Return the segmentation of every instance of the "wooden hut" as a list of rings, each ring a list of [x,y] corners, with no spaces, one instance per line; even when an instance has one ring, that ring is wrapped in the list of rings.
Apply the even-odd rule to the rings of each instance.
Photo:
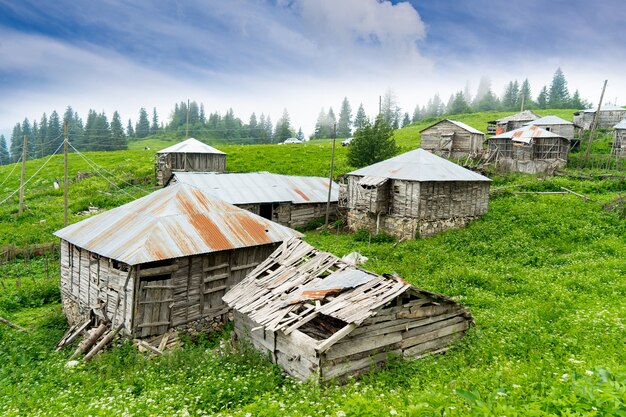
[[[309,379],[318,381],[343,380],[349,376],[366,372],[378,364],[383,363],[392,355],[408,358],[417,358],[429,352],[442,352],[448,349],[451,343],[462,338],[473,320],[469,311],[450,298],[414,287],[401,278],[377,275],[346,263],[332,254],[322,252],[295,238],[284,243],[271,256],[224,296],[224,300],[233,310],[237,338],[248,340],[260,351],[269,353],[271,359],[289,374],[303,380]]]
[[[488,133],[497,135],[506,132],[517,129],[521,127],[525,124],[541,117],[535,113],[529,110],[526,110],[519,113],[497,120],[488,122],[490,126],[488,129]]]
[[[216,149],[193,138],[191,138],[157,152],[155,164],[155,175],[158,186],[163,186],[168,182],[173,172],[224,172],[226,169],[226,154]]]
[[[165,333],[168,329],[192,322],[201,325],[225,314],[228,309],[221,299],[224,293],[269,256],[281,242],[299,233],[220,200],[197,188],[184,183],[159,190],[127,204],[89,218],[54,233],[61,239],[61,292],[64,310],[71,324],[82,322],[93,314],[100,321],[115,325],[124,324],[124,334],[134,337],[146,337]]]
[[[563,137],[571,142],[574,141],[575,129],[574,123],[565,120],[559,117],[552,115],[548,116],[545,116],[527,123],[523,126],[528,126],[533,125],[537,126],[545,130],[556,134]]]
[[[621,122],[613,126],[614,132],[614,140],[612,149],[612,153],[619,156],[626,156],[626,120],[622,120]]]
[[[570,141],[562,136],[543,129],[535,125],[531,125],[488,138],[489,159],[495,163],[497,167],[505,171],[512,171],[532,174],[541,173],[550,173],[559,168],[564,167],[567,163],[567,158],[570,148]]]
[[[348,210],[348,225],[351,230],[365,229],[375,233],[383,231],[402,239],[411,239],[422,236],[429,236],[450,228],[463,226],[487,212],[488,206],[490,179],[435,155],[423,149],[417,149],[347,174],[346,202]]]
[[[484,133],[464,123],[448,119],[444,119],[420,131],[421,135],[421,143],[420,147],[441,156],[448,157],[458,158],[477,155],[481,153],[485,137]]]
[[[600,111],[598,115],[598,123],[597,127],[601,129],[610,129],[626,117],[626,108],[610,104],[605,104],[600,107]],[[582,110],[573,114],[573,123],[586,130],[590,129],[596,112],[597,108]]]
[[[174,173],[170,183],[187,183],[202,189],[216,197],[283,225],[290,227],[302,227],[314,220],[319,219],[325,216],[329,190],[329,178],[281,175],[265,172],[254,172],[252,173]],[[330,197],[330,214],[334,217],[337,213],[339,185],[332,181]]]

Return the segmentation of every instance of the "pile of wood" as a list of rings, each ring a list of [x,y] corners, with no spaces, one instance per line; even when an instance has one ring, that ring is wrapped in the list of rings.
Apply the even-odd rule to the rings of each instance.
[[[81,336],[85,336],[68,361],[76,360],[80,355],[85,354],[83,358],[83,362],[87,362],[93,358],[97,353],[110,344],[122,329],[125,325],[122,323],[110,328],[106,323],[102,323],[97,326],[93,326],[93,321],[91,318],[80,325],[75,325],[71,327],[57,345],[57,351],[70,344]]]
[[[137,348],[141,352],[147,352],[153,355],[162,355],[164,351],[173,349],[180,346],[182,344],[177,332],[171,329],[170,331],[162,335],[160,335],[148,340],[135,339],[134,342]]]

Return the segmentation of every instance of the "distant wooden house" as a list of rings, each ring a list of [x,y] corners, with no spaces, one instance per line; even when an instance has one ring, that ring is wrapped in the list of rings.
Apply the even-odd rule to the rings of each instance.
[[[523,126],[535,125],[545,130],[556,134],[563,137],[571,142],[574,140],[575,130],[575,125],[571,122],[565,120],[559,117],[552,115],[548,116],[545,116],[527,123]]]
[[[346,198],[348,227],[352,230],[366,229],[374,233],[385,232],[402,239],[430,236],[450,228],[464,226],[488,211],[490,179],[471,171],[422,149],[417,149],[346,174],[347,179]]]
[[[613,146],[612,150],[613,154],[620,156],[626,156],[626,120],[622,120],[621,122],[613,126],[614,132],[614,139]]]
[[[124,324],[123,333],[134,338],[141,338],[165,333],[168,329],[194,322],[209,321],[226,313],[229,308],[221,301],[224,293],[262,262],[286,239],[301,235],[297,232],[224,202],[193,186],[180,184],[159,190],[139,199],[69,226],[54,233],[61,239],[60,261],[61,269],[61,294],[64,310],[71,324],[82,322],[92,314],[101,322],[109,322],[115,326]]]
[[[488,129],[488,133],[497,135],[506,132],[517,129],[521,127],[525,124],[541,117],[535,113],[529,110],[525,110],[525,111],[493,121],[488,122],[490,126]]]
[[[421,143],[420,147],[441,156],[448,157],[458,158],[477,155],[481,153],[485,137],[484,133],[464,123],[448,119],[444,119],[420,131],[421,135]]]
[[[329,195],[329,179],[320,177],[294,176],[276,174],[265,172],[241,173],[189,173],[175,172],[172,177],[170,183],[186,183],[197,187],[218,198],[283,225],[290,227],[302,227],[317,219],[325,217],[327,202]],[[336,218],[339,192],[339,185],[332,181],[330,197],[330,215]]]
[[[570,141],[562,136],[534,125],[530,125],[515,130],[491,137],[488,141],[489,159],[495,163],[498,168],[507,171],[521,172],[530,174],[543,173],[550,173],[557,169],[565,166],[570,148]]]
[[[393,355],[408,358],[417,358],[427,353],[443,352],[449,348],[451,343],[462,338],[473,320],[468,310],[450,298],[414,287],[400,277],[381,276],[351,265],[328,253],[322,252],[297,239],[284,242],[271,256],[224,296],[224,300],[233,310],[236,334],[239,339],[248,340],[260,351],[269,353],[271,360],[282,367],[287,373],[302,380],[308,379],[317,381],[344,380],[349,376],[367,372]]]
[[[190,138],[186,140],[157,152],[155,164],[155,175],[158,186],[165,186],[174,172],[224,172],[226,169],[226,154],[216,149],[193,138]]]
[[[605,104],[600,107],[600,111],[598,117],[598,128],[603,129],[610,129],[626,117],[626,108],[610,104]],[[598,108],[592,108],[590,109],[582,110],[573,114],[573,123],[586,130],[590,129],[596,112]]]

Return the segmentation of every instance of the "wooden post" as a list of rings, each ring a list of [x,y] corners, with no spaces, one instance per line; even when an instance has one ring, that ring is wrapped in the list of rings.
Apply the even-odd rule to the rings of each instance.
[[[333,138],[332,149],[331,160],[329,180],[328,195],[326,208],[325,225],[327,226],[329,222],[330,210],[330,204],[332,188],[333,177],[334,161],[335,150],[336,138],[336,122],[333,127]]]
[[[64,122],[64,226],[68,226],[68,183],[69,185],[68,176],[68,125],[67,118]]]
[[[591,149],[591,147],[596,130],[600,111],[607,83],[608,80],[605,80],[604,83],[599,103],[598,104],[597,110],[594,116],[590,131],[589,138],[585,155],[584,164],[585,165],[587,164]]]
[[[23,211],[24,199],[24,189],[25,175],[27,155],[27,151],[28,139],[27,135],[24,135],[23,142],[22,159],[21,170],[20,185],[19,196],[19,200],[18,217],[22,216]]]

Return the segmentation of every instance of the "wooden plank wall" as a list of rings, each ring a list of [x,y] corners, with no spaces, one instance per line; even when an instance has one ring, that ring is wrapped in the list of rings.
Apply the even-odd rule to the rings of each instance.
[[[421,132],[421,148],[432,151],[445,150],[450,151],[452,154],[459,155],[475,153],[481,150],[484,139],[484,135],[474,134],[448,121],[443,121]]]
[[[357,209],[367,211],[373,213],[384,213],[388,210],[390,187],[390,181],[387,181],[379,187],[371,188],[365,188],[359,185],[358,183],[362,177],[358,176],[348,176],[348,208],[353,209]]]
[[[426,182],[421,184],[419,199],[419,204],[420,208],[419,215],[420,220],[432,220],[463,217],[476,217],[486,213],[488,209],[489,191],[489,182]]]

